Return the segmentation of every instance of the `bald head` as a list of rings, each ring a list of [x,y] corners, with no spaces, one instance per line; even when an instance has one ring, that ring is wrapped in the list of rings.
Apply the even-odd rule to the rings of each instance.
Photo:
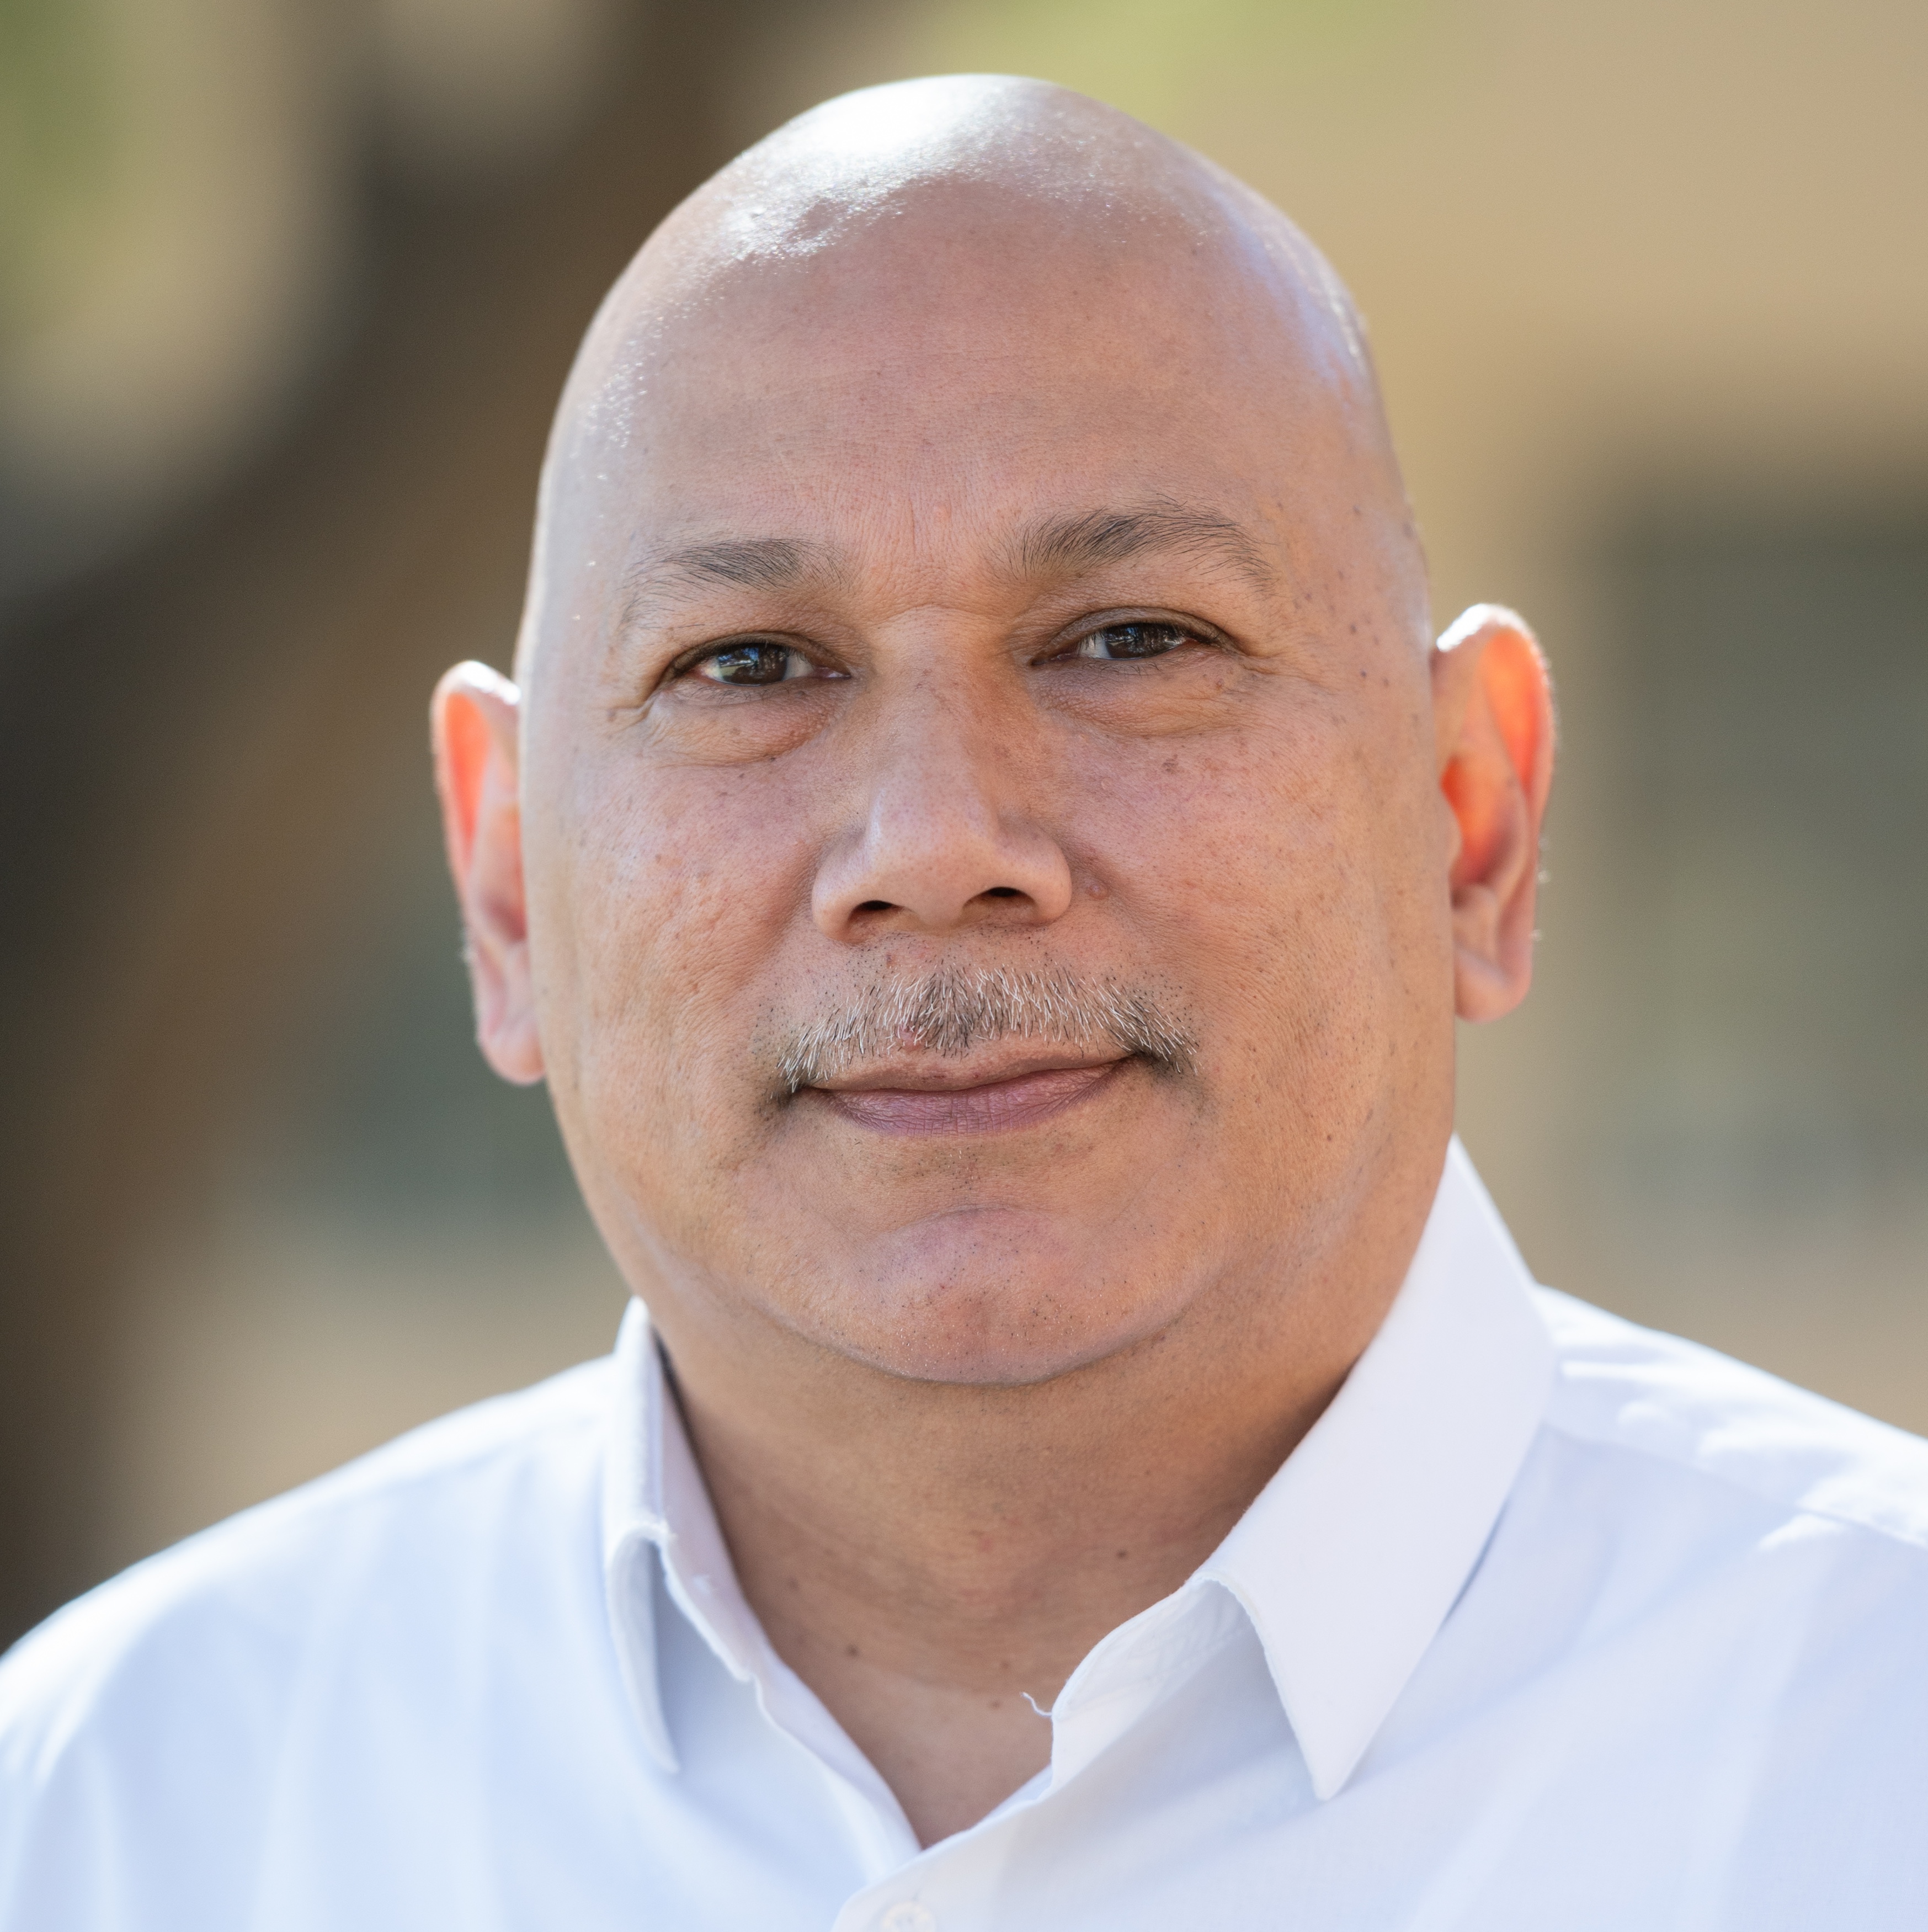
[[[1513,657],[1525,729],[1479,769],[1454,764],[1474,652],[1430,656],[1423,577],[1369,368],[1348,300],[1318,254],[1276,211],[1196,157],[1106,108],[1037,82],[968,77],[872,90],[805,116],[728,168],[663,224],[604,304],[569,382],[547,469],[520,693],[461,671],[445,686],[437,730],[486,1043],[499,1069],[548,1082],[584,1190],[613,1249],[682,1350],[712,1322],[720,1363],[767,1343],[935,1381],[1047,1379],[1279,1278],[1351,1281],[1347,1322],[1377,1319],[1430,1201],[1450,1128],[1456,957],[1504,960],[1474,987],[1487,1012],[1522,991],[1533,892],[1522,778],[1534,746],[1537,659]]]
[[[1230,411],[1274,431],[1281,455],[1315,439],[1342,457],[1380,566],[1401,578],[1416,638],[1426,638],[1423,571],[1362,332],[1350,297],[1321,255],[1270,202],[1201,157],[1117,110],[1048,83],[997,76],[960,76],[895,83],[835,99],[787,124],[722,170],[664,221],[612,290],[586,338],[560,407],[545,476],[523,658],[581,609],[582,573],[631,568],[653,534],[635,526],[636,488],[684,425],[721,400],[758,407],[772,454],[787,440],[776,392],[801,376],[826,408],[840,381],[852,413],[903,385],[972,411],[1019,397],[1026,414],[1063,389],[1064,352],[1178,408]]]

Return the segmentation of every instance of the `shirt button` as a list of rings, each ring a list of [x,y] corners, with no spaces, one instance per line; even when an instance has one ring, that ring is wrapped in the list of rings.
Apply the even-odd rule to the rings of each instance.
[[[937,1922],[934,1914],[923,1905],[913,1900],[903,1900],[893,1904],[884,1912],[879,1922],[880,1932],[935,1932]]]

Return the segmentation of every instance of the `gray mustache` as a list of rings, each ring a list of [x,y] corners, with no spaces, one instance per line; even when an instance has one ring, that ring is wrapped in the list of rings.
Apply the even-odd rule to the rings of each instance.
[[[856,1065],[912,1048],[955,1058],[989,1041],[1013,1038],[1078,1048],[1107,1042],[1176,1071],[1190,1068],[1195,1043],[1174,1015],[1149,990],[1105,980],[1086,980],[1060,968],[1037,971],[945,966],[919,978],[880,982],[841,1011],[799,1028],[781,1049],[778,1067],[790,1094],[837,1077]]]

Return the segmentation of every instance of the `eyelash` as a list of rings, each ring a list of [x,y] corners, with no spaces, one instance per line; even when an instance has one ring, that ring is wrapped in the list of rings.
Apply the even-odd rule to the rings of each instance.
[[[718,688],[768,689],[778,684],[809,682],[813,671],[818,677],[840,678],[848,674],[820,664],[798,644],[779,638],[760,638],[751,636],[709,645],[688,656],[672,668],[672,682],[691,677]],[[754,652],[781,652],[789,660],[799,661],[811,668],[799,676],[793,676],[788,663],[778,677],[737,681],[720,677],[705,678],[700,676],[703,665],[733,654],[747,656]]]
[[[743,690],[769,689],[781,684],[810,682],[813,670],[818,679],[841,679],[849,673],[822,666],[799,645],[781,638],[751,636],[707,646],[686,656],[671,669],[672,680],[695,677],[714,688]],[[1143,664],[1175,653],[1190,642],[1210,649],[1223,649],[1223,640],[1201,625],[1170,617],[1132,615],[1114,616],[1089,627],[1037,663],[1054,663],[1078,661]],[[793,676],[789,663],[778,677],[739,681],[720,677],[700,677],[702,666],[733,653],[747,655],[753,652],[782,652],[790,661],[800,661],[811,669]],[[1153,632],[1169,634],[1175,640],[1165,650],[1102,658],[1086,647],[1111,633]]]
[[[1060,662],[1078,659],[1116,663],[1147,662],[1175,653],[1189,642],[1212,648],[1219,648],[1220,640],[1198,626],[1173,618],[1150,616],[1124,616],[1111,618],[1086,630],[1045,662]],[[1108,634],[1132,632],[1168,634],[1175,640],[1165,649],[1102,658],[1086,647]]]

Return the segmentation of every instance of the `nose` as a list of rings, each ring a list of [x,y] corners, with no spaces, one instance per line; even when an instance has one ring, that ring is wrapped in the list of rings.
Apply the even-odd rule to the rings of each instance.
[[[882,932],[946,932],[979,924],[1045,926],[1061,916],[1072,902],[1071,863],[1055,838],[1038,820],[1022,772],[1039,765],[1020,742],[1028,721],[970,703],[961,693],[926,692],[905,699],[904,712],[880,730],[868,757],[858,818],[826,853],[813,887],[813,913],[820,929],[835,940],[853,940]]]

